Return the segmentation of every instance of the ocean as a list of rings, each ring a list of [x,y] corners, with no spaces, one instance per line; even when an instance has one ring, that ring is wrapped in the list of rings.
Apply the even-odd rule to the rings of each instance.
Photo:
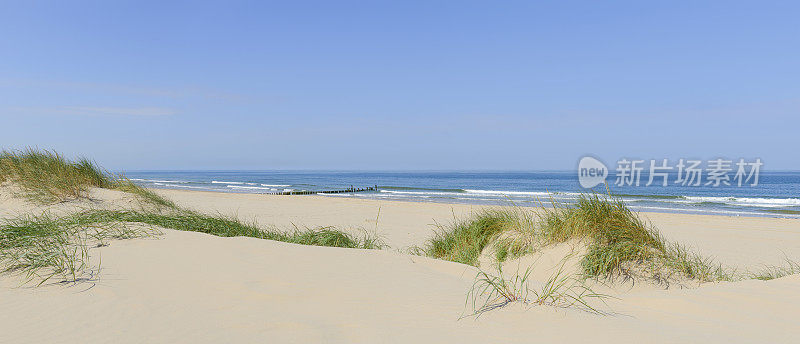
[[[378,191],[332,194],[323,196],[427,202],[530,206],[548,205],[552,202],[567,204],[575,201],[581,192],[591,191],[580,188],[576,171],[508,172],[386,172],[344,171],[133,171],[125,174],[133,181],[145,187],[243,193],[263,193],[306,190],[313,191],[345,189],[351,186],[358,187],[378,186]],[[800,218],[800,172],[762,172],[757,186],[683,186],[672,183],[677,178],[672,174],[668,180],[671,184],[665,187],[657,182],[650,186],[644,186],[649,177],[643,172],[641,186],[616,186],[613,172],[607,179],[611,192],[620,197],[635,211],[713,214],[736,216],[763,216]],[[606,193],[605,186],[598,186],[593,191]]]

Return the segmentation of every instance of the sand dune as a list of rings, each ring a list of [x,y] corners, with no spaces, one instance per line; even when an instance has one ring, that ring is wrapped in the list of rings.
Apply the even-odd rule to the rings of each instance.
[[[115,241],[109,246],[93,249],[93,260],[103,260],[98,280],[70,286],[18,287],[20,279],[6,275],[0,276],[0,343],[214,342],[385,343],[432,342],[593,342],[638,343],[710,342],[715,343],[793,342],[800,334],[796,321],[800,313],[800,276],[795,275],[773,280],[706,284],[698,288],[662,290],[651,288],[617,292],[607,306],[612,315],[601,316],[577,310],[516,305],[459,320],[470,308],[464,304],[477,269],[459,264],[403,254],[393,249],[379,251],[304,246],[251,238],[224,238],[165,229],[159,238]],[[432,233],[430,224],[470,212],[470,206],[355,200],[319,197],[279,197],[175,191],[161,192],[182,205],[207,212],[235,213],[245,219],[252,218],[263,224],[295,224],[374,228],[378,206],[381,210],[377,229],[395,249],[421,242]],[[667,214],[647,215],[669,236],[691,243],[728,261],[748,265],[751,261],[779,263],[775,247],[799,258],[800,221],[762,218],[751,219]]]
[[[213,214],[235,215],[242,219],[253,220],[264,226],[274,225],[285,228],[293,226],[336,226],[342,229],[363,229],[377,233],[393,248],[400,249],[423,242],[430,237],[436,223],[447,223],[455,217],[461,218],[484,207],[475,205],[366,200],[337,197],[313,196],[294,197],[247,194],[224,194],[212,192],[176,190],[156,190],[161,194],[186,207]],[[800,220],[796,219],[653,213],[639,213],[648,219],[669,239],[699,250],[725,263],[743,268],[758,268],[764,265],[781,265],[787,257],[800,260]]]

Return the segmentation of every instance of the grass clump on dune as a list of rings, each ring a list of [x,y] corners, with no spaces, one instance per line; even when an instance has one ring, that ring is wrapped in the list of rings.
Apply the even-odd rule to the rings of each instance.
[[[544,243],[556,243],[577,239],[587,244],[587,252],[582,261],[583,273],[590,277],[603,277],[643,275],[656,280],[665,281],[675,273],[683,274],[687,278],[702,281],[725,279],[729,277],[719,265],[690,252],[683,247],[666,242],[655,228],[642,220],[619,199],[609,194],[592,194],[581,194],[576,203],[572,205],[549,208],[542,207],[538,217],[536,233]]]
[[[497,265],[497,275],[480,270],[467,296],[467,301],[472,303],[472,315],[479,315],[484,312],[499,308],[511,303],[517,302],[527,305],[549,306],[560,308],[577,308],[594,314],[605,314],[591,304],[591,299],[597,299],[604,303],[611,296],[596,292],[586,285],[579,279],[566,273],[563,262],[555,272],[537,288],[530,288],[529,279],[531,272],[531,266],[522,274],[516,273],[511,277],[506,277],[503,272],[502,264]]]
[[[500,211],[486,211],[475,215],[473,219],[462,221],[456,221],[448,225],[438,225],[438,230],[433,238],[423,247],[416,247],[411,250],[416,253],[439,259],[442,259],[475,266],[477,265],[478,259],[485,247],[501,232],[507,229],[514,219],[508,213]]]
[[[25,216],[4,220],[0,227],[0,271],[22,273],[28,281],[39,279],[38,285],[52,279],[62,282],[78,280],[88,268],[89,248],[103,246],[111,239],[124,239],[148,236],[155,233],[151,230],[95,221],[78,214],[61,217],[54,217],[47,214],[36,216]]]
[[[422,248],[417,248],[416,252],[432,257],[476,266],[478,258],[487,246],[493,247],[496,259],[501,262],[511,257],[517,257],[534,252],[550,245],[572,241],[584,243],[587,251],[581,260],[582,274],[586,277],[612,278],[619,275],[628,278],[636,276],[664,282],[677,277],[702,281],[729,280],[733,278],[732,274],[710,260],[694,253],[677,244],[672,244],[663,239],[656,229],[644,221],[620,199],[608,194],[589,193],[580,195],[574,204],[556,204],[552,207],[541,206],[531,211],[518,208],[496,209],[478,214],[467,220],[457,221],[449,225],[439,227],[440,231]]]
[[[51,203],[86,197],[89,188],[94,187],[112,189],[135,194],[148,204],[170,209],[178,208],[174,203],[141,186],[137,185],[121,175],[115,177],[105,172],[93,162],[84,158],[75,161],[71,161],[54,151],[29,148],[21,151],[0,151],[0,183],[10,182],[19,187],[26,198],[41,203]]]
[[[0,184],[7,181],[12,182],[21,188],[23,195],[32,200],[47,203],[64,201],[85,196],[89,187],[108,187],[111,181],[91,160],[83,159],[74,162],[66,159],[57,152],[45,150],[27,149],[20,151],[1,151],[0,156]]]

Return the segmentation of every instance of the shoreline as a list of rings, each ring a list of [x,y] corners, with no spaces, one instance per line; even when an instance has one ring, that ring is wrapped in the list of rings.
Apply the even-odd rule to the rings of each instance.
[[[439,204],[461,206],[490,207],[519,207],[529,209],[537,208],[540,205],[530,205],[518,204],[508,201],[510,204],[498,204],[459,202],[451,202],[435,200],[426,201],[422,200],[400,199],[382,199],[354,196],[309,194],[307,195],[277,195],[249,192],[242,192],[234,190],[225,191],[198,190],[178,188],[164,188],[144,187],[153,191],[171,190],[181,192],[193,192],[198,193],[251,195],[265,197],[306,197],[329,198],[372,201],[381,202],[396,202],[430,204]],[[738,218],[742,217],[747,218],[760,218],[793,219],[800,220],[800,214],[760,213],[707,210],[699,210],[677,209],[671,212],[669,208],[646,210],[640,210],[634,205],[632,206],[628,205],[638,213],[651,214],[674,214],[687,215],[716,216]]]

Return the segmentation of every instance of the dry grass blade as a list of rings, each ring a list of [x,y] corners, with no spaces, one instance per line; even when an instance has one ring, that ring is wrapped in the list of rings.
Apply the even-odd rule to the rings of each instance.
[[[561,308],[574,308],[596,314],[607,314],[591,304],[591,300],[601,301],[605,306],[605,300],[612,297],[608,295],[594,292],[582,279],[566,274],[564,270],[564,262],[563,260],[557,271],[552,275],[537,289],[531,289],[529,285],[532,266],[527,268],[521,275],[518,269],[511,279],[503,275],[502,263],[497,266],[498,274],[494,275],[484,271],[479,271],[471,288],[467,295],[467,302],[472,304],[472,315],[479,315],[485,312],[502,307],[511,303],[517,302],[527,305],[547,306]]]

